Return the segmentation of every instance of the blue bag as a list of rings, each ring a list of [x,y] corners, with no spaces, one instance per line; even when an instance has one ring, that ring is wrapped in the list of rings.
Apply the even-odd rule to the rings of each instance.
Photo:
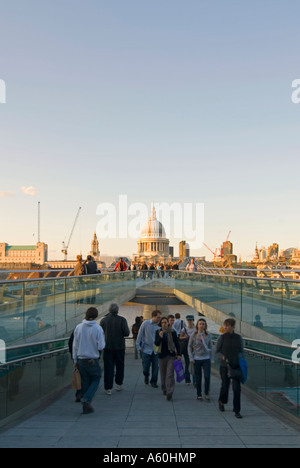
[[[243,379],[240,381],[244,384],[247,380],[248,372],[248,366],[247,362],[244,357],[243,357],[239,359],[239,365],[242,371],[243,375]]]
[[[174,367],[176,374],[176,379],[177,383],[179,383],[183,380],[185,379],[185,374],[183,365],[181,360],[177,360],[177,358],[174,362]]]

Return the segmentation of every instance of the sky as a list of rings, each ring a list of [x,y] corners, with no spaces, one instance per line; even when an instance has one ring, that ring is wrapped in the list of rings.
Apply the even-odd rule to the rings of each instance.
[[[230,235],[235,255],[251,260],[257,242],[259,247],[279,243],[280,249],[299,246],[300,236],[299,201],[299,166],[300,104],[292,101],[292,83],[300,77],[299,54],[300,32],[299,25],[300,5],[298,1],[267,0],[151,0],[0,0],[0,240],[11,245],[35,244],[38,239],[38,202],[40,202],[40,223],[41,241],[48,243],[50,259],[62,259],[62,241],[67,241],[79,207],[82,207],[69,247],[69,258],[75,258],[77,253],[87,254],[94,231],[98,234],[101,254],[130,255],[137,251],[136,240],[129,235],[121,238],[98,231],[101,209],[105,203],[115,207],[118,218],[125,216],[119,205],[120,196],[126,196],[128,204],[127,221],[133,220],[129,208],[138,203],[148,208],[149,216],[153,199],[155,203],[204,205],[204,242],[214,251]],[[199,240],[199,247],[192,250],[193,255],[212,256]],[[171,227],[168,235],[177,255],[179,240]],[[4,91],[5,82],[5,103],[1,103]]]

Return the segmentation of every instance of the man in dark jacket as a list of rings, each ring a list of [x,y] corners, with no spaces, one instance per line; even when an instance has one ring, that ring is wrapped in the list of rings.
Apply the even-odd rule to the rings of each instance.
[[[96,274],[99,273],[98,267],[96,262],[91,255],[89,255],[87,256],[86,265],[86,271],[88,275],[92,274]]]
[[[241,381],[238,377],[230,377],[230,369],[237,370],[239,369],[239,360],[243,355],[244,350],[242,337],[235,333],[235,327],[236,321],[233,319],[226,319],[224,325],[225,333],[219,337],[216,348],[216,353],[220,359],[220,373],[222,381],[222,385],[219,398],[219,407],[220,411],[224,412],[224,405],[228,403],[228,399],[230,383],[231,379],[234,397],[233,404],[233,410],[237,418],[242,418],[240,413],[241,407]]]
[[[125,337],[129,336],[130,332],[127,321],[125,318],[118,315],[119,307],[117,304],[111,304],[108,314],[102,319],[101,324],[105,334],[106,347],[103,354],[104,364],[104,385],[106,394],[111,396],[111,391],[113,387],[114,369],[116,366],[115,384],[116,382],[116,390],[121,392],[124,378],[125,350]]]
[[[88,285],[87,283],[89,294],[87,298],[87,303],[91,304],[95,304],[96,302],[96,288],[98,284],[94,278],[88,280]],[[87,275],[94,275],[100,273],[96,262],[91,255],[88,255],[87,258],[85,265]]]

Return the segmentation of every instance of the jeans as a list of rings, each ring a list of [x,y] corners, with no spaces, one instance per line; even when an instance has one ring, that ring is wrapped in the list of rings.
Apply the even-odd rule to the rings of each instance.
[[[194,368],[195,370],[196,382],[197,392],[197,396],[202,396],[202,368],[203,368],[205,383],[205,395],[209,395],[210,386],[211,366],[211,362],[210,358],[205,360],[195,360]]]
[[[143,373],[145,377],[149,377],[150,373],[150,367],[152,364],[152,376],[150,382],[150,384],[157,384],[159,367],[158,364],[158,355],[153,352],[151,355],[144,353],[142,353],[142,357]]]
[[[82,385],[81,394],[82,392],[82,397],[81,401],[87,403],[91,403],[92,400],[99,386],[101,377],[101,370],[99,360],[93,359],[87,360],[89,359],[78,359],[78,367],[81,377]]]

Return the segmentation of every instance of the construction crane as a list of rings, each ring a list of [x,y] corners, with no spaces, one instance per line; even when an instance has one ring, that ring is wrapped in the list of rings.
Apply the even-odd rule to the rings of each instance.
[[[227,245],[231,231],[229,231],[226,241],[223,244],[220,249],[216,248],[215,251],[215,252],[206,244],[203,241],[202,243],[213,255],[213,260],[212,260],[215,266],[220,264],[220,263],[225,265],[225,263],[228,263],[228,259],[224,259],[224,250]]]
[[[78,211],[75,218],[69,238],[67,244],[65,244],[64,240],[62,243],[62,249],[61,251],[64,255],[64,261],[67,261],[68,250],[69,246],[74,230],[76,224],[80,213],[81,207],[79,207]]]
[[[203,242],[202,243],[213,255],[214,256],[213,261],[214,261],[217,255],[217,250],[219,249],[214,250],[216,251],[214,253],[209,246]]]

